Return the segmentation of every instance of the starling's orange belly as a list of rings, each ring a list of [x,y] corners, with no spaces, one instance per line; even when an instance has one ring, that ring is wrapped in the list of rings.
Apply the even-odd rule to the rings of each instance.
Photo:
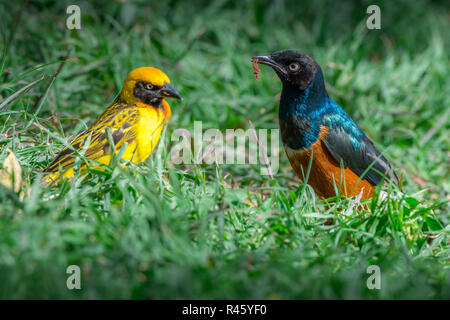
[[[338,194],[350,197],[358,195],[362,192],[362,199],[371,199],[374,191],[374,186],[368,181],[364,179],[359,180],[359,176],[348,168],[341,168],[338,162],[333,158],[320,139],[307,150],[297,151],[285,146],[285,150],[291,164],[297,175],[301,180],[306,182],[313,187],[317,195],[323,198],[327,198],[334,197]],[[312,161],[311,167],[307,181],[306,178],[311,157]]]

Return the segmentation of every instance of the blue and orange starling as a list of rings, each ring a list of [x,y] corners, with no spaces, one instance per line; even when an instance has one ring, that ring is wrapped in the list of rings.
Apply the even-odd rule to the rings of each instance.
[[[292,166],[299,178],[311,185],[319,196],[323,198],[335,197],[338,193],[344,196],[349,197],[361,194],[361,199],[371,199],[375,188],[381,181],[388,180],[398,184],[398,179],[388,162],[352,118],[335,102],[328,96],[321,68],[311,57],[293,50],[282,50],[269,55],[253,57],[255,75],[259,71],[256,63],[271,66],[282,82],[283,87],[280,100],[279,115],[279,122],[282,138],[286,153]],[[310,165],[309,176],[306,176]]]

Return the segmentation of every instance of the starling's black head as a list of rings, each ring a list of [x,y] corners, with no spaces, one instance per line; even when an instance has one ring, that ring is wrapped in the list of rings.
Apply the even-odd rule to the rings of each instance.
[[[273,53],[273,54],[265,56],[257,56],[253,57],[259,64],[263,64],[271,66],[284,84],[290,84],[304,91],[310,85],[319,66],[311,57],[293,50],[282,50]]]

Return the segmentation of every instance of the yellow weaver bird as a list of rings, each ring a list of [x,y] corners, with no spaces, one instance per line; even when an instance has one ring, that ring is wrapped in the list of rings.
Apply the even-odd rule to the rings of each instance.
[[[152,67],[141,67],[129,73],[124,82],[121,92],[111,105],[103,112],[90,128],[79,134],[71,143],[71,148],[65,147],[44,171],[43,185],[47,185],[61,177],[74,177],[74,166],[76,155],[72,148],[83,154],[83,148],[87,148],[83,156],[103,164],[109,164],[111,159],[111,151],[107,131],[109,126],[116,154],[126,142],[128,144],[121,158],[137,163],[144,161],[149,157],[159,140],[163,127],[171,117],[171,110],[169,105],[163,98],[173,98],[182,100],[181,96],[170,83],[168,76],[159,69]],[[84,163],[79,169],[86,168]]]

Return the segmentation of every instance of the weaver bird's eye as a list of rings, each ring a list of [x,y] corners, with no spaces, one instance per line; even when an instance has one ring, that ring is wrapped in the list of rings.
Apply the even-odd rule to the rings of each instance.
[[[145,86],[145,89],[149,90],[153,90],[154,88],[154,86],[152,84],[148,83],[147,83],[143,86]]]
[[[290,71],[293,71],[294,72],[299,70],[300,68],[300,67],[299,63],[295,62],[291,63],[290,62],[289,67]]]

